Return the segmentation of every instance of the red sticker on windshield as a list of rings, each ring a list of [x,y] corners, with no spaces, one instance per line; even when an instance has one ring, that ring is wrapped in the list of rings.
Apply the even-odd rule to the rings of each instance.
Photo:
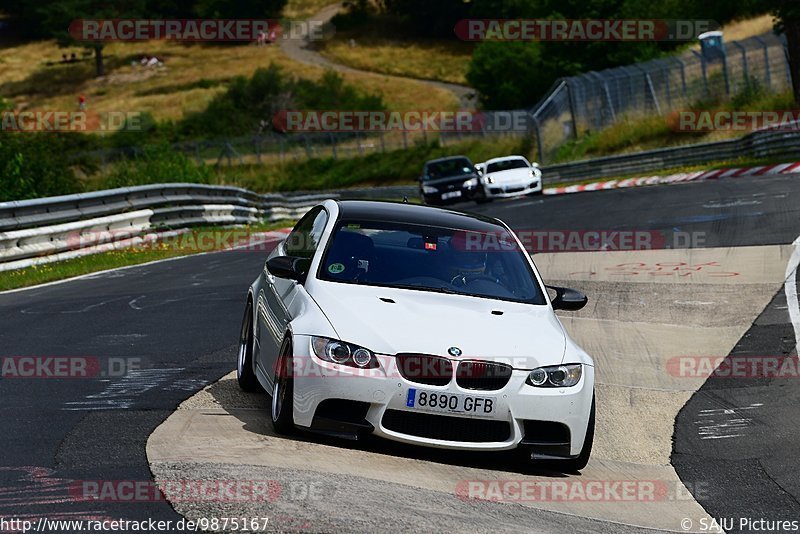
[[[424,245],[425,250],[435,250],[437,249],[437,245],[436,243],[432,243],[426,242]]]

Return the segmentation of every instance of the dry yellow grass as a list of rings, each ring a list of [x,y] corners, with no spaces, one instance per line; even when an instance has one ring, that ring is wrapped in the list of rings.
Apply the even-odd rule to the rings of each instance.
[[[226,81],[237,75],[250,76],[256,68],[274,63],[284,68],[287,73],[301,78],[316,79],[324,73],[322,68],[298,64],[288,59],[277,46],[257,47],[253,45],[243,46],[184,45],[166,41],[155,41],[139,43],[112,43],[104,49],[108,74],[101,78],[93,78],[94,60],[90,57],[76,64],[46,66],[47,61],[59,61],[62,53],[75,51],[81,57],[81,49],[59,49],[53,41],[43,41],[0,49],[0,93],[18,106],[33,109],[76,109],[78,94],[86,95],[90,109],[96,111],[128,111],[149,112],[157,119],[177,119],[188,112],[203,109],[215,94],[224,90]],[[390,109],[456,109],[456,98],[448,91],[428,88],[413,80],[404,81],[390,80],[376,74],[348,74],[344,75],[345,80],[365,91],[381,91]],[[165,61],[164,68],[148,68],[130,64],[145,55],[159,57]],[[200,88],[190,86],[202,80],[220,83],[214,87]]]
[[[732,41],[746,39],[746,38],[760,35],[772,30],[773,26],[773,17],[770,15],[761,15],[761,16],[749,19],[740,20],[731,22],[722,27],[722,30],[726,41]]]
[[[341,35],[323,44],[320,52],[330,60],[359,69],[407,77],[435,80],[466,85],[465,75],[471,58],[472,48],[471,43],[426,41],[411,42],[385,39],[375,37],[355,39],[355,46],[351,46],[349,35]]]
[[[294,20],[309,18],[327,6],[336,3],[331,0],[289,0],[283,11],[283,17]]]

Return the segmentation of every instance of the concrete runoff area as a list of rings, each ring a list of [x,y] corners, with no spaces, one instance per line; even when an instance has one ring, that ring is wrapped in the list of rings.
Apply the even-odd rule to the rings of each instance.
[[[680,358],[710,358],[726,356],[781,287],[792,246],[769,245],[733,248],[538,254],[534,258],[547,284],[570,286],[588,293],[590,302],[583,311],[559,314],[569,334],[594,357],[597,368],[597,425],[592,459],[580,475],[564,475],[525,461],[515,453],[472,453],[414,447],[376,439],[353,443],[303,434],[293,439],[275,436],[268,420],[269,396],[239,392],[234,372],[184,402],[149,438],[146,451],[156,481],[162,485],[173,479],[273,480],[285,490],[273,502],[201,502],[171,501],[176,511],[190,519],[260,512],[275,518],[270,530],[294,529],[298,524],[313,531],[421,530],[583,532],[615,532],[645,528],[683,531],[681,520],[690,518],[696,531],[707,514],[669,464],[676,414],[705,380],[704,376],[683,375],[673,363]],[[549,488],[549,497],[524,498],[517,494],[500,502],[487,502],[489,490],[510,482]],[[291,500],[292,483],[309,488],[316,483],[322,494],[339,496],[340,505],[327,498]],[[635,486],[633,498],[619,497],[613,484]],[[605,493],[600,498],[588,497],[590,483],[601,484]],[[477,490],[464,492],[472,480]],[[706,491],[725,491],[721,488],[702,488]]]

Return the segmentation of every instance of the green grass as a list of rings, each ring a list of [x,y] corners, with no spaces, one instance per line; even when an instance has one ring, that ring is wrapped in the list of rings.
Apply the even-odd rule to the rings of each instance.
[[[159,244],[107,252],[16,270],[0,272],[0,291],[32,286],[110,269],[140,264],[214,250],[213,246],[203,246],[211,236],[227,231],[219,227],[198,227],[183,235]],[[283,220],[275,222],[257,224],[239,228],[237,232],[261,232],[294,226],[294,221]]]
[[[438,142],[422,143],[408,149],[391,151],[344,159],[327,158],[271,165],[244,165],[218,168],[215,180],[219,183],[243,187],[259,192],[338,189],[342,188],[381,186],[415,183],[425,161],[441,157],[464,154],[476,163],[495,157],[511,154],[530,156],[530,148],[519,138],[506,137],[494,138],[489,137],[441,146]]]

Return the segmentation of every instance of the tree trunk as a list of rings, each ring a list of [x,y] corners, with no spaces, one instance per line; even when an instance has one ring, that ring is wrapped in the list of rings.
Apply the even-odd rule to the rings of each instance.
[[[95,55],[96,77],[104,76],[104,68],[103,49],[103,45],[99,43],[95,43],[94,48]]]
[[[796,21],[788,21],[784,22],[784,31],[787,43],[786,45],[793,92],[795,102],[800,104],[800,20]]]

